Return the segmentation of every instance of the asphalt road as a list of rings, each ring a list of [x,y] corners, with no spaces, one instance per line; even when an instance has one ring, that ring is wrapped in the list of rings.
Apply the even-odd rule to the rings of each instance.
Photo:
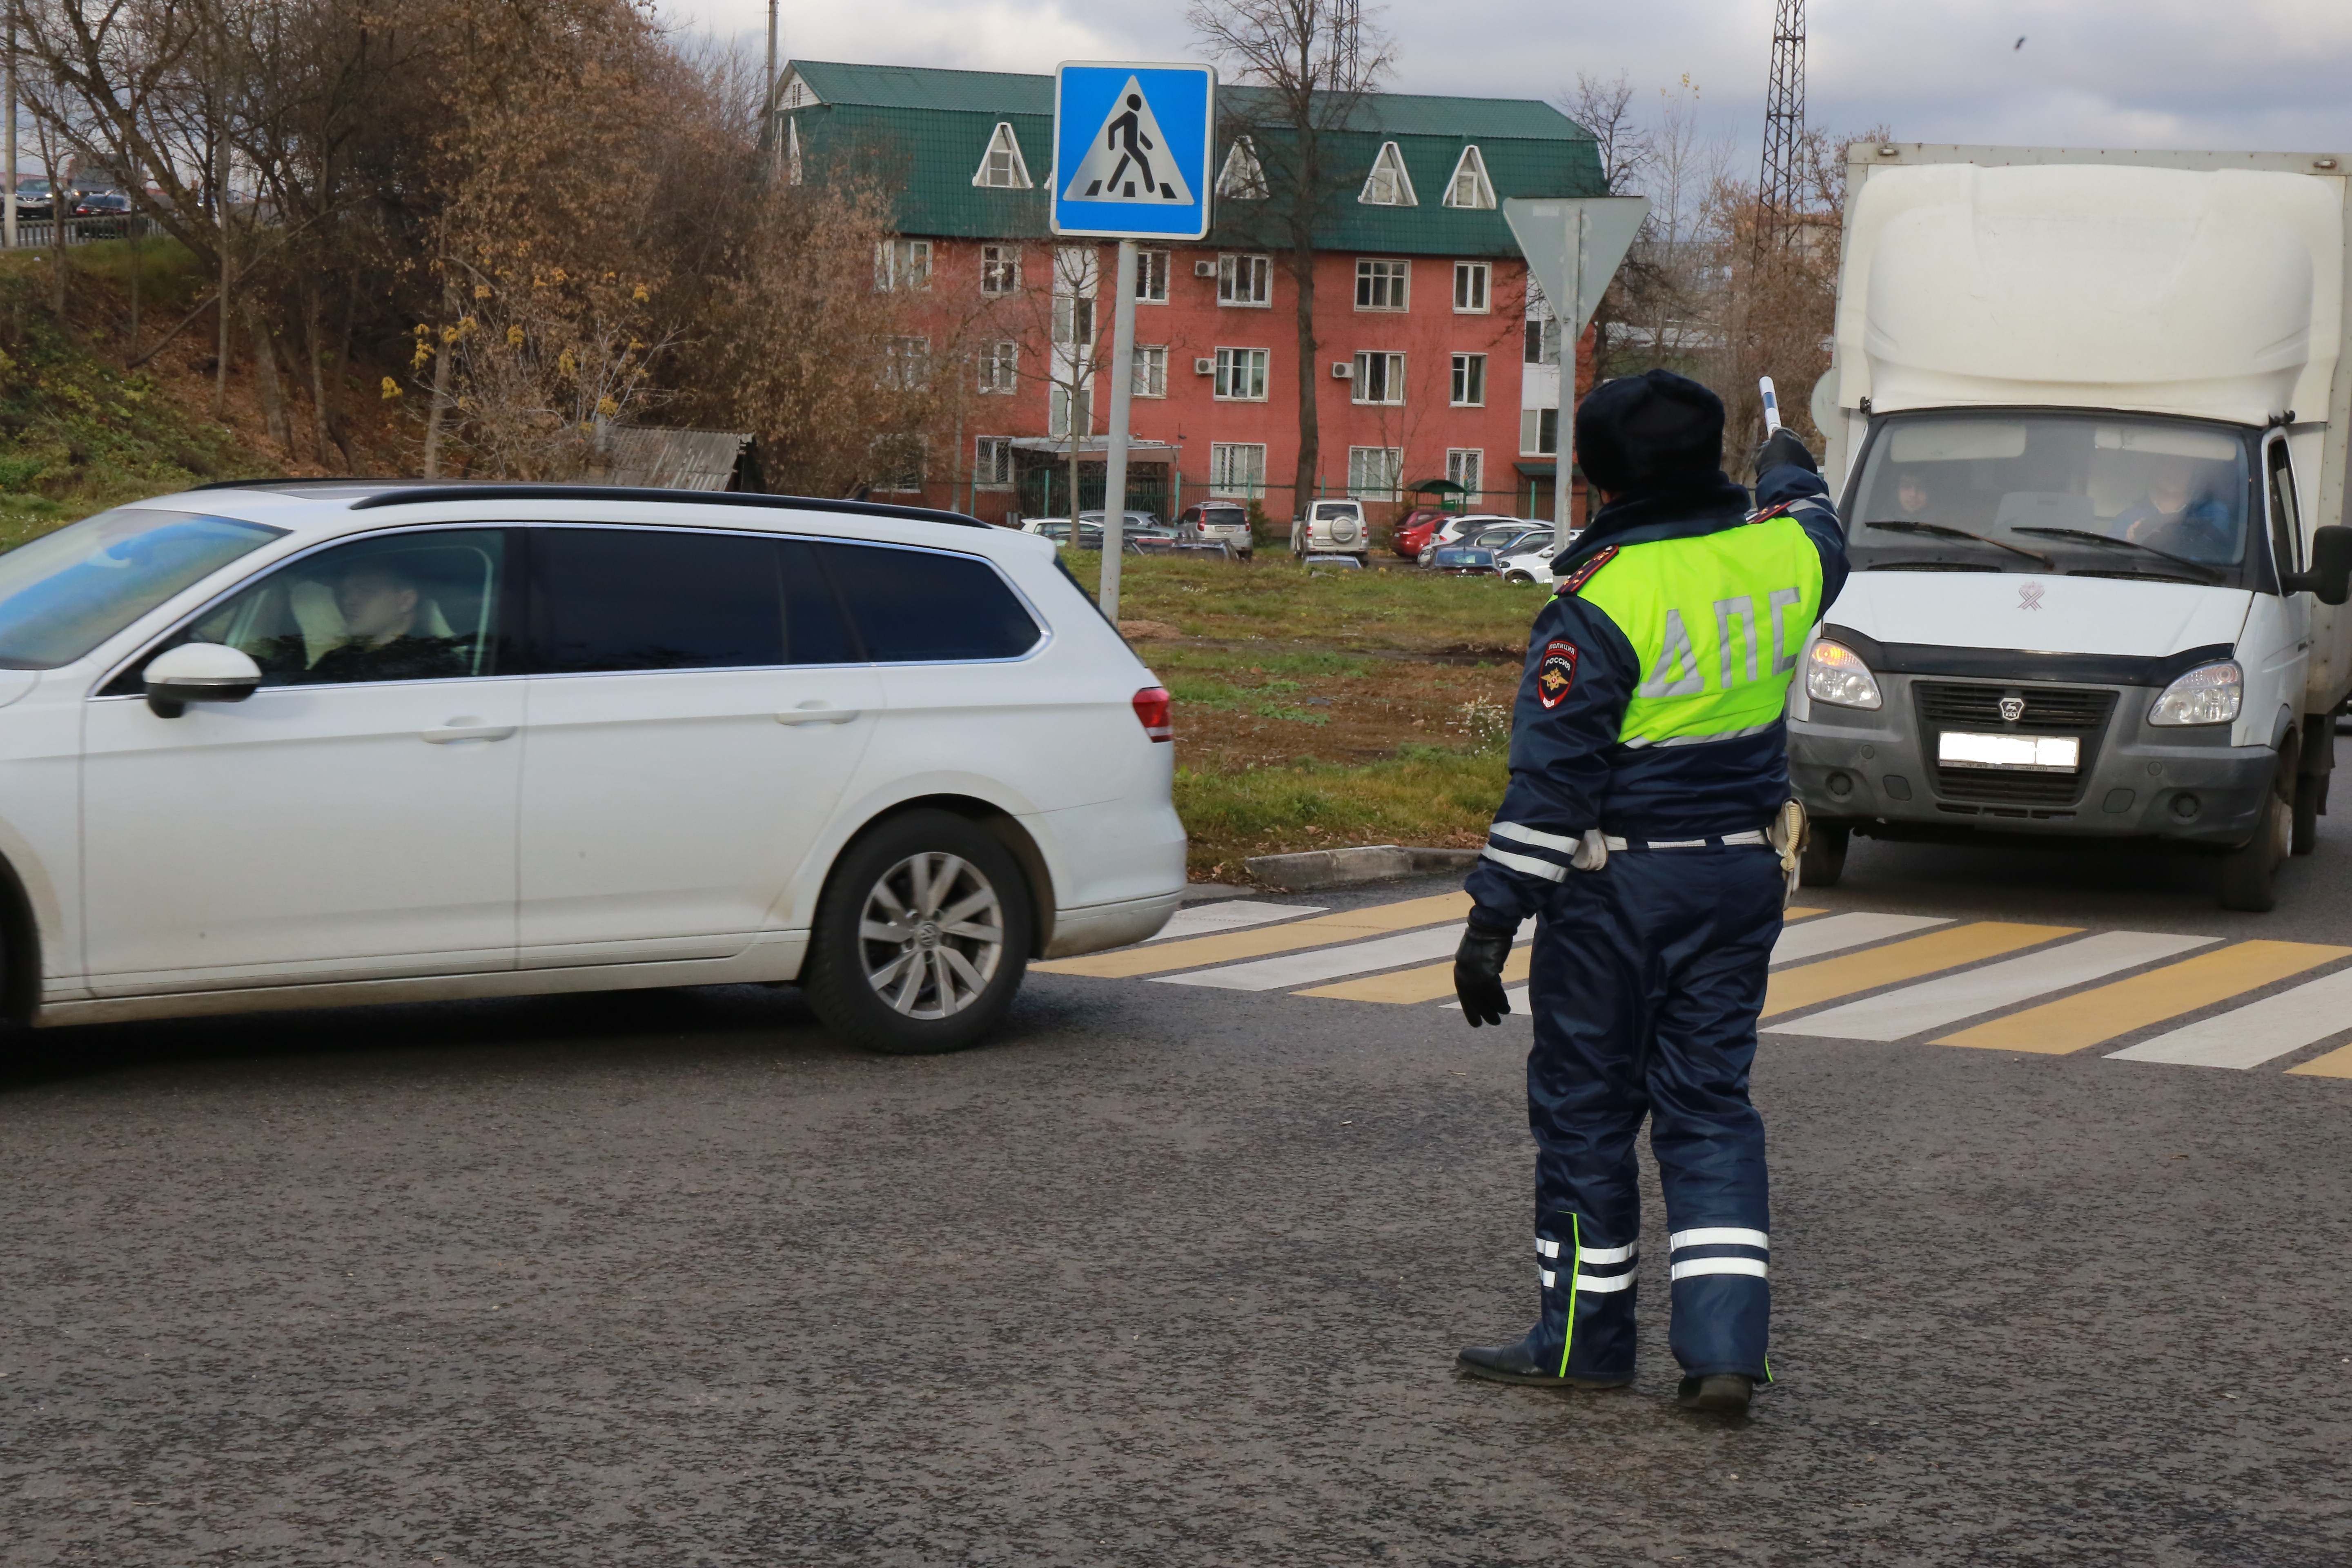
[[[1454,1347],[1521,1333],[1534,1310],[1521,1025],[1469,1032],[1457,1013],[1038,974],[1001,1044],[949,1059],[868,1059],[832,1043],[792,992],[686,991],[86,1029],[40,1036],[1,1079],[0,1560],[11,1564],[1595,1563],[2315,1565],[2352,1562],[2352,1080],[1902,1045],[1768,1037],[1756,1078],[1774,1153],[1775,1386],[1743,1424],[1675,1412],[1664,1331],[1663,1215],[1649,1198],[1643,1376],[1630,1392],[1570,1396],[1458,1381]],[[2352,816],[2263,916],[2222,915],[2193,863],[1856,844],[1845,885],[1811,902],[2324,941],[2352,935]],[[1443,890],[1433,879],[1316,896],[1339,906]]]

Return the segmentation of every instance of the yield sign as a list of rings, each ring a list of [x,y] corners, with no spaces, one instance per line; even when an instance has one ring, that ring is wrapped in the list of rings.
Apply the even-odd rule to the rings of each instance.
[[[1168,204],[1189,206],[1193,199],[1178,158],[1170,146],[1138,78],[1131,74],[1106,113],[1089,148],[1063,191],[1065,200]]]
[[[1588,197],[1580,198],[1507,198],[1501,203],[1505,217],[1533,273],[1563,325],[1566,342],[1573,343],[1581,334],[1638,232],[1651,205],[1645,197]]]

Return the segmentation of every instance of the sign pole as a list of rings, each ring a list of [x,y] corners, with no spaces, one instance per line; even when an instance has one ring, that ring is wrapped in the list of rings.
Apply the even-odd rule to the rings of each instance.
[[[1576,398],[1577,360],[1581,333],[1589,215],[1580,207],[1567,235],[1569,255],[1563,258],[1564,269],[1572,280],[1573,291],[1564,316],[1555,308],[1555,314],[1561,316],[1561,382],[1559,420],[1555,441],[1555,540],[1564,542],[1572,520],[1570,494],[1570,471],[1573,465],[1573,413]]]
[[[1116,624],[1118,617],[1119,582],[1125,508],[1136,323],[1136,290],[1139,254],[1134,239],[1122,239],[1118,242],[1110,384],[1110,402],[1106,469],[1106,501],[1099,602],[1104,615]],[[1076,531],[1074,512],[1073,541]]]

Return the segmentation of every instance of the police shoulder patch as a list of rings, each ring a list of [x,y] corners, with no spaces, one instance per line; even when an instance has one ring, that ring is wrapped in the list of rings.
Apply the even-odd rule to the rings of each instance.
[[[1542,707],[1547,710],[1557,708],[1572,689],[1579,652],[1575,645],[1564,638],[1554,638],[1548,643],[1539,660],[1536,679],[1537,692]]]
[[[1567,577],[1559,581],[1555,596],[1563,596],[1576,594],[1604,566],[1619,552],[1619,546],[1611,545],[1604,548],[1577,568]]]

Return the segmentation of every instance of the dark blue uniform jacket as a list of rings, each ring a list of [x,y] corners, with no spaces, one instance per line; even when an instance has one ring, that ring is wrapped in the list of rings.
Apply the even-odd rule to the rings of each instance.
[[[1627,701],[1643,678],[1640,659],[1613,622],[1569,592],[1551,599],[1536,619],[1513,720],[1509,784],[1496,821],[1570,843],[1592,826],[1628,839],[1685,839],[1764,828],[1789,795],[1784,722],[1761,733],[1693,745],[1629,748],[1619,742]],[[1580,563],[1606,547],[1703,536],[1743,525],[1751,512],[1747,490],[1721,478],[1715,485],[1618,500],[1597,513],[1570,554],[1551,563],[1554,576],[1566,583]],[[1822,479],[1799,466],[1767,468],[1759,478],[1757,505],[1787,508],[1822,554],[1823,612],[1840,594],[1847,574],[1844,539]],[[1466,880],[1481,926],[1515,925],[1534,913],[1555,881],[1483,858]],[[1542,652],[1553,640],[1565,638],[1579,649],[1574,685],[1557,708],[1544,709],[1535,686]],[[1516,835],[1489,840],[1497,850],[1567,867],[1570,851]]]

